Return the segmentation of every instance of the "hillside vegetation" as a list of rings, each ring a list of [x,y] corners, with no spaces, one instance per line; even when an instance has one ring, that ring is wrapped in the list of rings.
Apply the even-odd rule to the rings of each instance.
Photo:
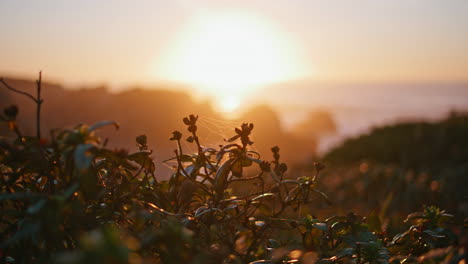
[[[387,214],[399,217],[416,209],[422,204],[431,204],[446,208],[455,213],[462,219],[468,216],[468,158],[468,115],[461,113],[452,113],[444,119],[436,122],[409,122],[375,128],[370,133],[346,140],[343,144],[325,154],[322,159],[329,167],[324,178],[325,189],[340,205],[340,210],[346,211],[351,210],[362,212],[378,209],[385,208]]]
[[[377,210],[368,211],[364,216],[354,212],[339,213],[340,202],[335,193],[328,193],[324,164],[312,163],[313,171],[306,175],[297,175],[289,170],[280,147],[272,146],[268,154],[252,150],[255,143],[251,132],[258,128],[251,123],[244,123],[232,129],[230,135],[215,147],[206,147],[199,133],[201,128],[198,115],[187,115],[179,121],[182,128],[166,135],[172,145],[172,157],[163,162],[173,171],[167,180],[159,177],[153,152],[148,144],[148,138],[144,133],[134,137],[135,151],[109,147],[108,140],[100,138],[95,132],[106,127],[121,128],[115,121],[103,121],[90,125],[80,124],[73,127],[53,130],[48,138],[41,136],[41,79],[37,83],[37,96],[23,92],[37,108],[34,134],[25,133],[17,121],[21,119],[21,109],[14,105],[5,107],[1,116],[2,125],[9,130],[9,135],[0,138],[0,257],[2,263],[255,263],[462,263],[466,257],[466,221],[434,206],[420,204],[417,211],[406,216],[393,219],[384,205]],[[325,218],[317,217],[314,212],[321,207],[337,209]],[[416,178],[407,178],[409,186],[418,182]],[[360,210],[359,201],[354,199],[355,207]],[[395,189],[394,197],[400,196],[400,190]]]

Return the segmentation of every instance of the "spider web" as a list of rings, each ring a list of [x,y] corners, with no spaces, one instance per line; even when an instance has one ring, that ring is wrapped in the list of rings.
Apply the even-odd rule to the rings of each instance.
[[[197,125],[198,129],[197,134],[199,138],[200,144],[204,147],[218,149],[220,145],[230,144],[225,141],[226,140],[236,135],[234,129],[240,127],[243,122],[240,120],[233,120],[218,118],[212,116],[204,115],[198,115]],[[185,135],[180,142],[184,154],[190,154],[198,152],[196,144],[188,142],[186,139],[189,134],[184,132]],[[177,163],[173,160],[164,162],[164,165],[169,168],[171,168]],[[248,146],[250,150],[257,151],[254,143],[252,146]],[[255,142],[253,135],[251,135],[251,139]],[[234,141],[239,143],[239,140]]]
[[[203,128],[203,134],[200,135],[200,139],[203,146],[217,148],[221,145],[227,144],[226,140],[236,135],[234,129],[240,127],[243,122],[240,120],[235,120],[221,119],[203,115],[200,115],[198,121],[199,127]],[[255,144],[253,144],[249,149],[256,151]],[[253,134],[250,136],[253,142],[254,138]]]
[[[197,125],[198,127],[198,132],[197,132],[201,145],[204,147],[219,149],[219,145],[224,145],[229,144],[224,140],[227,140],[235,135],[236,135],[234,129],[240,127],[243,122],[240,120],[233,120],[218,118],[212,116],[204,115],[198,115]],[[181,146],[185,154],[197,153],[197,148],[195,143],[191,143],[186,141],[186,137],[181,140]],[[254,143],[253,145],[249,147],[250,150],[257,151]],[[253,134],[250,139],[255,142]],[[187,136],[189,134],[183,133]]]

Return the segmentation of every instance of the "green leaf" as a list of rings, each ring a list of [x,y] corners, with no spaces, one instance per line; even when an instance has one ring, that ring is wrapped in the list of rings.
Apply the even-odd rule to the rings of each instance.
[[[144,168],[150,170],[150,171],[154,171],[155,167],[153,160],[148,156],[152,153],[150,152],[137,152],[128,156],[128,159],[137,163]]]
[[[404,222],[407,222],[413,220],[420,219],[424,217],[424,213],[422,212],[415,212],[410,214],[409,214]]]
[[[251,166],[253,162],[252,161],[252,160],[247,157],[242,157],[241,162],[241,166],[243,167],[247,167]]]
[[[243,167],[241,161],[236,161],[231,167],[231,171],[233,176],[238,177],[242,177],[243,171]]]
[[[367,218],[367,223],[369,226],[369,230],[375,232],[382,232],[381,225],[382,227],[379,215],[374,209],[373,211],[371,211]]]
[[[141,135],[137,137],[136,136],[137,147],[141,150],[146,150],[148,149],[147,142],[147,136],[143,134],[144,135]]]
[[[223,212],[220,209],[216,208],[205,208],[205,210],[198,211],[198,209],[195,215],[195,217],[199,218],[200,217],[207,213],[212,212],[220,211]]]
[[[259,210],[262,215],[263,213],[263,215],[268,217],[272,215],[273,211],[272,210],[269,206],[264,203],[260,203],[258,206],[258,210]]]
[[[314,188],[312,190],[317,193],[326,201],[328,205],[332,205],[332,202],[331,201],[326,194],[321,191],[318,190]]]
[[[195,177],[194,173],[198,171],[199,168],[195,165],[191,165],[187,167],[183,170],[189,175],[185,175],[188,177]]]
[[[46,200],[42,199],[43,200],[40,200],[28,208],[27,211],[30,214],[35,214],[39,212],[45,205],[46,204]]]
[[[282,245],[276,240],[274,239],[268,239],[267,243],[267,247],[270,249],[278,248]]]
[[[405,233],[401,233],[394,236],[391,243],[394,244],[400,244],[407,240],[409,235],[409,232],[403,232]]]
[[[4,193],[0,195],[0,201],[5,200],[36,200],[42,196],[37,193],[21,192],[17,192],[15,193]]]
[[[179,157],[182,163],[183,162],[193,162],[194,158],[190,155],[182,154],[184,155],[180,155]]]
[[[266,193],[259,195],[252,199],[252,201],[256,201],[257,200],[265,197],[276,196],[276,194],[274,193]]]
[[[16,243],[24,239],[28,238],[35,237],[40,230],[41,225],[39,224],[41,223],[35,222],[25,221],[20,229],[10,238],[4,242],[0,244],[0,247],[3,247],[11,245]]]
[[[331,224],[338,222],[346,222],[347,218],[348,217],[342,216],[332,216],[325,220],[326,223]]]
[[[438,233],[431,230],[424,230],[423,233],[427,234],[433,238],[445,238],[445,235],[442,235]]]
[[[336,222],[332,224],[331,227],[332,228],[334,232],[339,232],[344,229],[348,227],[348,224],[345,222]]]
[[[93,131],[97,129],[105,126],[112,125],[117,129],[119,129],[119,124],[117,122],[113,121],[101,121],[89,127],[88,131]]]
[[[75,149],[74,154],[75,166],[79,169],[85,169],[89,168],[90,165],[93,158],[89,151],[90,149],[94,147],[92,144],[79,144]]]
[[[337,255],[338,258],[340,259],[350,257],[355,253],[355,249],[353,248],[345,248],[341,250],[340,250]]]
[[[66,189],[62,195],[63,200],[64,199],[67,199],[71,197],[75,191],[76,192],[78,190],[79,186],[78,184],[74,184],[72,185],[67,189]]]
[[[326,223],[316,222],[318,223],[313,223],[312,226],[313,227],[325,232],[329,231],[328,230],[328,227]]]
[[[233,163],[235,159],[229,159],[219,167],[214,180],[214,187],[215,191],[219,194],[223,194],[225,186],[226,186],[228,176],[231,169]]]
[[[233,204],[223,209],[223,212],[226,212],[237,208],[240,206],[237,204]]]

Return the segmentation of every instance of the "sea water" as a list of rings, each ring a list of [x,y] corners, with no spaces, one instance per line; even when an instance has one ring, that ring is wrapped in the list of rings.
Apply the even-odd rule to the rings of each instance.
[[[319,109],[328,111],[332,115],[337,127],[336,133],[321,138],[318,150],[323,152],[340,143],[346,138],[355,136],[367,132],[373,127],[404,121],[425,120],[430,121],[440,119],[446,116],[452,111],[461,111],[468,112],[468,83],[455,83],[439,82],[437,83],[385,83],[369,84],[303,84],[299,85],[289,84],[277,85],[268,89],[268,92],[263,91],[260,96],[262,101],[276,108],[286,130],[291,129],[296,124],[305,119],[310,111]]]

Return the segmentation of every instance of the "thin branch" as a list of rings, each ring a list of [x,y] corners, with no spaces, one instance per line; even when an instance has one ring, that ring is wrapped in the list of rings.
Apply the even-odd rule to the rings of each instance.
[[[42,71],[40,71],[38,80],[36,81],[37,87],[37,92],[36,105],[37,103],[36,112],[36,135],[39,142],[41,138],[40,117],[41,111],[41,106],[43,101],[41,98],[41,89],[42,75]]]
[[[42,82],[42,73],[40,70],[38,80],[36,80],[37,90],[37,98],[36,98],[32,95],[29,93],[16,89],[11,86],[2,78],[0,78],[0,82],[9,90],[16,93],[23,95],[29,98],[34,102],[36,103],[36,136],[39,142],[41,137],[40,120],[41,106],[43,102],[41,98]]]
[[[36,103],[38,103],[38,101],[35,97],[28,93],[14,88],[9,85],[9,84],[5,82],[3,78],[0,78],[0,82],[8,89],[19,94],[21,94],[29,98],[35,102]]]
[[[191,181],[198,186],[204,191],[208,194],[211,195],[211,192],[202,184],[191,177],[191,175],[186,172],[184,167],[183,166],[181,162],[180,157],[177,150],[175,150],[175,152],[178,164],[178,170],[182,171],[182,174],[186,176],[185,178],[189,179]]]
[[[228,184],[235,182],[247,181],[259,179],[262,180],[261,177],[261,175],[258,176],[247,178],[232,179],[228,181]]]

